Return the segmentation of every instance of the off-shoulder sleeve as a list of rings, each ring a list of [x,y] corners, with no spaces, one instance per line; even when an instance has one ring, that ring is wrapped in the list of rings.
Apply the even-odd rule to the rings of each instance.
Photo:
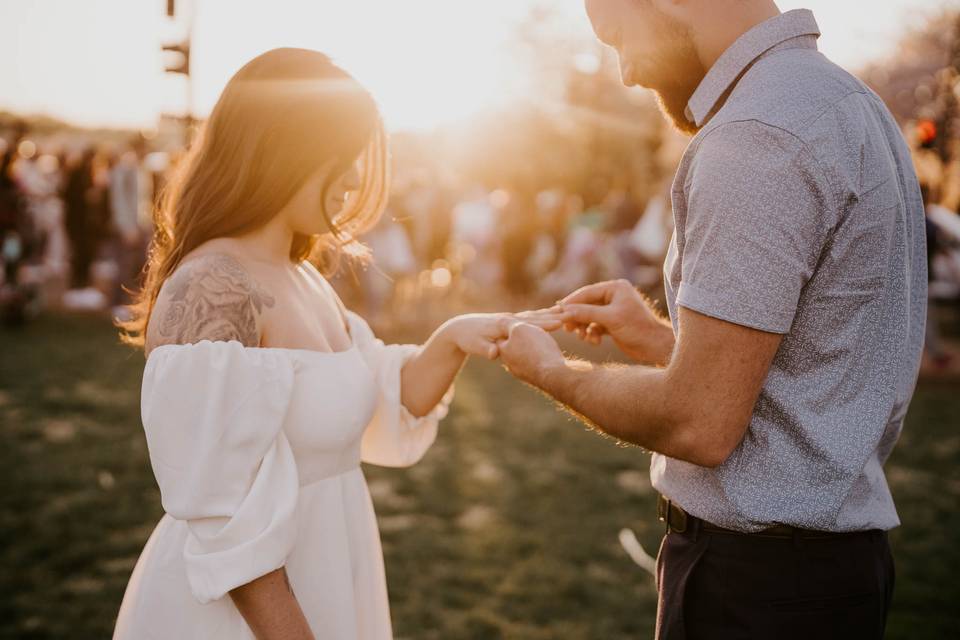
[[[163,507],[171,516],[187,523],[189,531],[183,552],[190,589],[198,601],[204,604],[222,597],[230,590],[284,565],[295,540],[299,481],[295,460],[283,426],[294,383],[294,362],[281,352],[246,348],[238,341],[216,342],[205,340],[194,344],[160,347],[151,353],[144,371],[141,395],[141,411],[151,462],[160,489]]]
[[[403,467],[412,465],[419,461],[436,439],[439,422],[448,412],[455,388],[452,384],[436,407],[425,416],[418,418],[411,414],[401,402],[401,371],[405,363],[420,351],[421,346],[405,344],[386,345],[374,335],[368,324],[357,314],[348,311],[348,316],[353,340],[376,379],[379,390],[379,396],[375,413],[362,438],[361,455],[363,462],[390,467]]]

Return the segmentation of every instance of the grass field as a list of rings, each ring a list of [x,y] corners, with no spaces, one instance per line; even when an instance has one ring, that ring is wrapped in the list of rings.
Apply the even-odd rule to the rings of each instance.
[[[616,538],[621,527],[632,527],[649,553],[655,554],[662,530],[654,518],[654,497],[648,481],[648,456],[587,431],[532,391],[511,381],[495,364],[471,362],[460,379],[454,407],[435,446],[422,463],[408,470],[367,469],[383,537],[396,635],[410,639],[511,638],[615,639],[652,637],[656,593],[651,576],[630,563]],[[108,638],[130,572],[143,545],[162,512],[138,413],[143,356],[118,345],[110,323],[101,317],[49,315],[20,330],[0,330],[0,610],[0,638]],[[899,575],[888,637],[913,640],[953,637],[960,623],[960,380],[944,378],[920,382],[903,437],[886,469],[904,524],[892,534]]]

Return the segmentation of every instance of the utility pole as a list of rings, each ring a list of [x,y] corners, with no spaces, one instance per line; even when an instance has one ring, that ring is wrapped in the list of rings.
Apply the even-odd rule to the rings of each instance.
[[[184,124],[184,143],[188,146],[192,138],[195,122],[193,104],[193,86],[191,72],[191,48],[194,18],[195,14],[195,4],[191,3],[188,19],[186,37],[179,41],[162,45],[162,50],[176,55],[165,67],[166,73],[181,74],[186,78],[186,112],[182,119]],[[176,0],[167,0],[166,16],[174,20],[177,16]]]
[[[956,141],[960,135],[960,129],[957,91],[960,90],[960,13],[958,13],[954,27],[951,47],[947,66],[940,71],[941,77],[940,90],[941,110],[934,143],[934,147],[945,168],[950,163],[955,154]]]

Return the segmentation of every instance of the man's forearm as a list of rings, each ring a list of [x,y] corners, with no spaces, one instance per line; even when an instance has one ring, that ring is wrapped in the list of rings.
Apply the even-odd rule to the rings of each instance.
[[[638,445],[646,449],[699,464],[703,462],[700,444],[681,402],[676,399],[666,370],[640,366],[602,365],[567,359],[565,366],[550,367],[535,383],[538,387],[600,430],[623,441]]]
[[[676,338],[670,320],[659,318],[654,329],[649,333],[651,334],[650,343],[647,351],[648,357],[646,361],[653,365],[662,366],[667,366],[669,363],[676,344]]]

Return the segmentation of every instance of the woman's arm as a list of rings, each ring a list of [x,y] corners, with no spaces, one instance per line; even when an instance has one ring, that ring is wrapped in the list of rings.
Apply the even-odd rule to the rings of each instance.
[[[262,331],[261,313],[265,307],[272,307],[275,301],[254,279],[239,260],[227,254],[217,253],[196,258],[178,268],[162,290],[152,314],[156,321],[150,323],[158,343],[190,344],[204,340],[237,340],[246,346],[255,347],[259,345]],[[232,590],[228,593],[258,640],[315,640],[290,584],[285,569],[281,567]]]
[[[517,316],[509,314],[469,314],[452,318],[435,331],[419,353],[405,364],[401,372],[401,402],[415,417],[421,417],[429,413],[440,401],[456,377],[468,355],[477,355],[494,361],[499,355],[497,341],[508,336],[509,327],[518,317],[531,324],[535,324],[549,331],[559,328],[560,322],[556,317],[521,314]]]
[[[292,589],[285,568],[281,567],[229,592],[233,601],[258,640],[316,640]]]
[[[456,318],[443,325],[428,340],[419,354],[409,360],[401,370],[401,402],[414,417],[424,417],[439,403],[447,389],[456,377],[467,356],[467,352],[461,349],[454,338]],[[491,357],[488,350],[484,357]]]

